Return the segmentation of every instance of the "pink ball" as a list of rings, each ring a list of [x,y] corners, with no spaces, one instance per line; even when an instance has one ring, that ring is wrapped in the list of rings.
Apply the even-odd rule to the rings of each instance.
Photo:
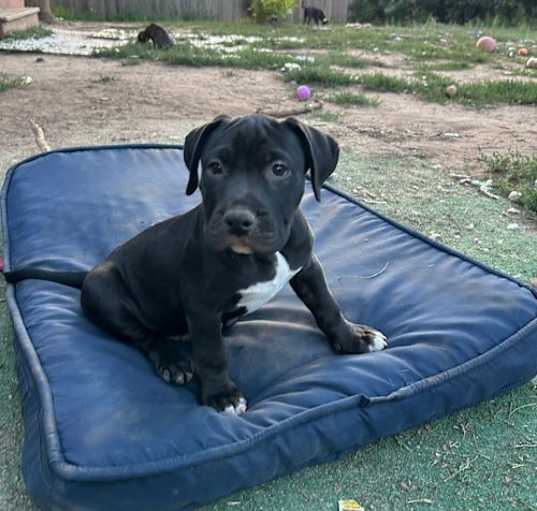
[[[297,88],[296,95],[297,93],[297,98],[301,101],[305,101],[311,97],[311,92],[310,88],[306,85],[302,85]]]
[[[496,41],[492,37],[486,36],[482,36],[477,42],[476,47],[490,53],[494,52],[496,49]]]

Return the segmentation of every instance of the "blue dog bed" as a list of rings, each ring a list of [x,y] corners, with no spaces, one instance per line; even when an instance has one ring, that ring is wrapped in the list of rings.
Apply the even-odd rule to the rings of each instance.
[[[288,287],[266,306],[235,325],[226,338],[231,373],[251,405],[245,416],[232,417],[198,405],[195,386],[177,388],[163,382],[139,352],[100,331],[81,315],[78,290],[50,282],[30,280],[8,287],[8,301],[16,332],[15,344],[25,424],[22,470],[28,490],[37,505],[47,510],[112,511],[174,511],[188,509],[316,463],[325,462],[378,439],[465,408],[529,380],[537,373],[537,295],[536,291],[405,228],[327,187],[318,205],[308,188],[302,205],[316,235],[316,252],[323,264],[331,288],[348,319],[380,328],[390,339],[389,350],[360,356],[335,356],[304,306]],[[155,222],[192,208],[200,196],[185,197],[186,175],[180,146],[119,146],[54,151],[25,161],[10,169],[3,189],[2,208],[6,270],[34,267],[79,271],[92,267],[118,245]]]

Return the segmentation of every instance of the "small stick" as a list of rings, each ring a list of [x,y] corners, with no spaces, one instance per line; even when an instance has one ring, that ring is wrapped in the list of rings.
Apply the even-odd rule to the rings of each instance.
[[[499,196],[491,192],[487,189],[485,185],[483,185],[479,187],[479,192],[489,198],[496,200],[500,198]]]
[[[36,144],[42,152],[47,152],[51,150],[51,148],[45,138],[44,132],[41,126],[36,123],[33,119],[30,119],[30,123],[32,131],[34,135]]]
[[[312,102],[299,109],[293,109],[277,111],[266,111],[259,109],[255,112],[262,114],[278,118],[304,114],[320,109],[324,106],[321,102]]]
[[[465,464],[461,466],[458,470],[443,480],[443,482],[446,482],[452,479],[453,479],[465,471],[468,470],[478,457],[478,455],[471,460],[467,460]]]
[[[426,498],[422,498],[420,499],[415,499],[407,501],[407,504],[426,503],[424,504],[433,504],[433,500]]]
[[[537,403],[530,403],[523,405],[516,408],[512,410],[510,410],[508,418],[510,419],[514,413],[515,414],[517,411],[530,407],[536,407],[537,405]]]

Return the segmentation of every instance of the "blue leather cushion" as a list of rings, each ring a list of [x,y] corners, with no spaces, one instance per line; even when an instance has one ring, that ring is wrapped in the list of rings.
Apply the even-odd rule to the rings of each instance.
[[[311,464],[332,460],[348,450],[471,405],[530,379],[537,373],[537,300],[535,291],[418,235],[330,190],[323,190],[323,204],[316,203],[308,187],[302,205],[316,235],[316,250],[337,300],[348,319],[380,328],[391,339],[388,351],[359,356],[335,356],[314,323],[313,318],[288,286],[268,305],[235,325],[226,339],[231,374],[251,404],[246,415],[233,418],[197,404],[194,387],[176,388],[161,381],[142,354],[106,335],[81,316],[78,290],[48,282],[27,280],[7,290],[16,332],[16,348],[26,427],[22,469],[29,493],[42,509],[104,511],[124,510],[159,511],[187,509]],[[5,263],[8,270],[31,266],[70,270],[89,269],[119,244],[154,223],[195,206],[200,196],[185,197],[186,175],[180,148],[164,145],[76,149],[49,153],[23,162],[10,170],[3,191],[3,224],[6,238]]]

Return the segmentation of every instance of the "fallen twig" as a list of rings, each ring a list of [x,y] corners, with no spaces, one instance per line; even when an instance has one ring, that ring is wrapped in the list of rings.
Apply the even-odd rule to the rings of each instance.
[[[322,108],[323,104],[318,101],[310,103],[306,103],[303,107],[295,109],[283,110],[278,111],[258,109],[256,112],[260,114],[267,115],[273,117],[279,118],[305,114]]]
[[[387,202],[386,201],[369,199],[369,198],[362,197],[361,200],[369,204],[387,204]]]
[[[478,190],[479,190],[479,192],[489,198],[496,200],[500,198],[499,196],[493,193],[488,190],[486,185],[481,185]]]
[[[472,463],[474,463],[478,457],[478,455],[471,460],[466,460],[465,464],[461,466],[458,470],[443,480],[443,482],[446,482],[452,479],[453,479],[459,475],[463,472],[467,470],[471,467]]]
[[[420,503],[429,504],[433,504],[433,500],[426,498],[423,498],[419,499],[415,499],[407,501],[407,504],[415,504]]]
[[[36,123],[33,119],[30,119],[31,128],[35,138],[35,141],[39,149],[43,152],[47,152],[51,150],[51,148],[45,138],[44,132],[41,126]]]
[[[537,405],[537,403],[527,403],[529,404],[522,405],[512,410],[510,410],[509,414],[508,419],[511,419],[512,415],[518,411],[522,409],[528,408],[531,407],[536,407]]]

